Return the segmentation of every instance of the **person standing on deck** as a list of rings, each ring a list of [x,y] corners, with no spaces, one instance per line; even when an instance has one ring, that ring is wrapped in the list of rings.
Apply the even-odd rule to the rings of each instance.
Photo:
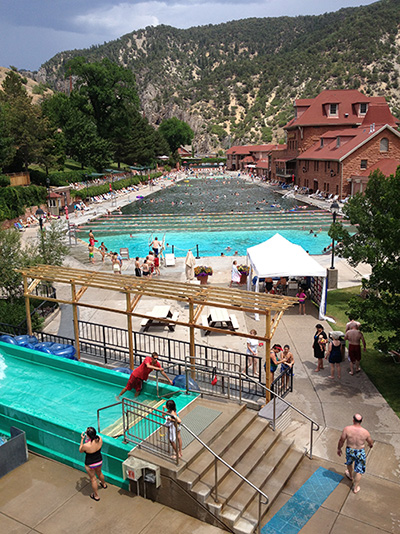
[[[143,386],[143,382],[147,381],[148,378],[151,372],[154,370],[160,371],[162,375],[166,378],[172,386],[172,382],[163,369],[158,361],[158,352],[153,352],[151,356],[146,357],[142,363],[131,374],[127,384],[122,390],[116,398],[119,402],[121,396],[128,390],[136,389],[135,396],[136,398],[141,392]]]
[[[353,424],[344,428],[338,443],[337,453],[339,457],[342,455],[342,448],[345,442],[347,442],[346,451],[346,464],[348,468],[345,472],[346,477],[353,482],[352,489],[355,494],[360,491],[360,485],[361,476],[365,473],[366,463],[365,442],[372,448],[373,446],[373,440],[372,440],[369,432],[361,426],[361,424],[363,419],[361,414],[355,414],[353,417]]]

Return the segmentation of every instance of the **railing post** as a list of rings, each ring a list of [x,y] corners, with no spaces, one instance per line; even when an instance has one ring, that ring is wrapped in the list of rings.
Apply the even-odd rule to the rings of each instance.
[[[107,348],[105,336],[105,325],[102,325],[102,329],[103,345],[104,358],[104,362],[107,363]]]
[[[262,502],[261,499],[261,495],[259,492],[258,497],[259,497],[258,502],[258,517],[257,530],[257,534],[261,534],[261,506]]]
[[[311,420],[311,427],[310,444],[310,449],[309,456],[311,460],[312,458],[313,441],[313,423]]]
[[[276,396],[274,393],[273,398],[273,418],[274,432],[276,429]]]
[[[215,490],[214,501],[215,503],[219,503],[218,494],[218,472],[217,459],[216,457],[214,461],[215,479]]]

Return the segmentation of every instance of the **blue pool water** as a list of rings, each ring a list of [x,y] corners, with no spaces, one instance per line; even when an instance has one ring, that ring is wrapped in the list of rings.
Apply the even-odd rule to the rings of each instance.
[[[197,244],[199,248],[200,257],[211,256],[220,256],[222,252],[227,256],[232,256],[236,250],[241,255],[246,255],[246,249],[267,240],[278,232],[288,240],[301,246],[311,254],[321,254],[324,248],[332,242],[326,231],[311,235],[309,231],[295,230],[282,230],[270,229],[250,232],[245,230],[235,231],[197,231],[193,233],[173,232],[167,232],[164,241],[170,245],[166,249],[166,253],[171,252],[174,244],[174,252],[176,257],[185,257],[189,248],[195,253]],[[128,247],[131,257],[139,256],[143,257],[148,254],[150,233],[134,234],[125,233],[114,235],[106,235],[96,234],[97,239],[104,242],[108,249],[112,251],[117,251],[122,247]],[[157,238],[161,239],[163,235],[159,234]]]

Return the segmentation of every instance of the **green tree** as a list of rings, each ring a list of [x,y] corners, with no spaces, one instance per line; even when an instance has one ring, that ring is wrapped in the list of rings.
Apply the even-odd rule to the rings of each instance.
[[[364,195],[358,194],[351,198],[343,210],[352,225],[357,226],[357,231],[353,236],[340,223],[331,228],[330,236],[341,242],[338,252],[342,257],[347,258],[351,265],[356,266],[362,262],[369,264],[373,270],[369,279],[363,279],[362,285],[366,291],[367,299],[353,298],[349,304],[349,311],[362,321],[365,331],[379,331],[379,347],[384,349],[397,347],[400,336],[400,167],[395,174],[387,178],[378,170],[371,174]]]
[[[42,231],[38,230],[37,238],[38,240],[36,251],[36,255],[34,259],[34,263],[37,263],[49,265],[61,265],[69,249],[65,241],[65,225],[61,222],[57,220],[52,222],[44,227]]]
[[[44,129],[42,122],[41,111],[39,105],[33,105],[31,97],[29,97],[23,84],[22,78],[15,71],[8,71],[2,85],[4,91],[0,91],[0,102],[1,112],[5,129],[2,137],[9,140],[6,144],[8,147],[6,161],[10,159],[10,155],[14,152],[13,160],[9,164],[10,170],[23,170],[27,171],[29,164],[36,161],[42,149],[42,141],[40,136]]]
[[[87,62],[83,57],[78,57],[71,60],[68,65],[71,73],[77,76],[75,83],[74,91],[80,97],[73,100],[74,105],[83,113],[92,118],[97,129],[98,136],[107,141],[113,152],[114,159],[120,164],[125,153],[125,148],[135,124],[139,118],[139,100],[136,89],[135,78],[133,72],[105,58],[100,62]]]
[[[22,275],[15,269],[20,269],[31,264],[33,258],[36,254],[32,245],[25,249],[22,248],[20,233],[14,230],[8,229],[0,229],[0,290],[3,297],[13,300],[22,294]]]
[[[191,144],[194,136],[194,132],[186,122],[180,120],[174,117],[173,118],[167,119],[161,122],[158,130],[168,143],[170,148],[173,153],[181,146],[187,144]]]

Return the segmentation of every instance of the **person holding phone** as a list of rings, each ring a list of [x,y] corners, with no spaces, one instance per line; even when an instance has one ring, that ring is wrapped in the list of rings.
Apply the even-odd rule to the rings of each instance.
[[[95,428],[89,426],[83,434],[82,432],[79,452],[86,454],[85,459],[85,469],[89,476],[93,491],[90,496],[90,498],[96,501],[100,500],[98,493],[98,484],[97,479],[98,477],[100,486],[105,489],[108,487],[101,469],[102,465],[102,457],[101,450],[103,442],[101,436],[97,435]]]

